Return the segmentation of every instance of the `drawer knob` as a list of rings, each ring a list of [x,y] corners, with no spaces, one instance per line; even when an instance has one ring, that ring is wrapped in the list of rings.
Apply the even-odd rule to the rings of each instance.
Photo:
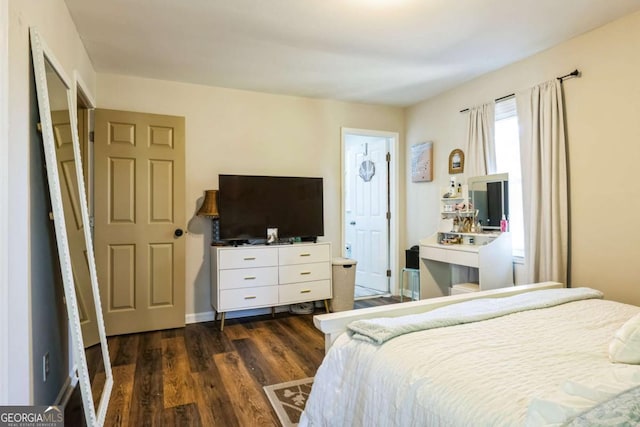
[[[246,300],[254,299],[257,297],[255,296],[247,296],[243,298]]]
[[[257,258],[253,257],[245,257],[244,260],[247,261],[255,260]]]
[[[307,257],[312,255],[309,253],[301,253],[300,256],[303,257]]]
[[[301,290],[300,293],[302,294],[309,293],[312,291],[308,289],[304,289],[306,290]]]
[[[243,278],[245,279],[243,280],[254,280],[257,278],[254,276],[248,276]]]
[[[309,271],[304,271],[299,273],[301,274],[299,275],[309,275],[312,273]]]

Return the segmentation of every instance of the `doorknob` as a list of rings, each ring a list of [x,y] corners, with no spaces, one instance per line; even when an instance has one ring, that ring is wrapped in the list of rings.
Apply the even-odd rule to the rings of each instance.
[[[184,231],[182,229],[178,228],[174,231],[174,236],[177,237],[181,237],[184,233]]]
[[[351,225],[356,225],[356,222],[355,221],[351,221],[350,224]]]

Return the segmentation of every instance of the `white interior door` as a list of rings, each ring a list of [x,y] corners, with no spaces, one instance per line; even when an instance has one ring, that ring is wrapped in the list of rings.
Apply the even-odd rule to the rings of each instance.
[[[345,256],[357,260],[356,284],[383,293],[389,292],[389,278],[387,274],[389,267],[389,220],[387,216],[389,208],[389,189],[387,153],[389,153],[389,138],[347,134],[345,138],[345,198],[344,202],[345,212],[344,234],[345,238]]]

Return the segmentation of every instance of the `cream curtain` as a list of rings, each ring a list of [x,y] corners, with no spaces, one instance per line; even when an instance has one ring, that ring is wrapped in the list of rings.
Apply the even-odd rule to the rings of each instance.
[[[467,176],[474,176],[485,175],[495,173],[496,168],[494,136],[495,118],[495,104],[493,102],[475,107],[469,109],[468,122],[468,142],[465,159],[465,171]]]
[[[516,94],[517,110],[520,132],[525,240],[526,283],[531,283],[550,280],[567,283],[568,247],[568,214],[567,169],[562,83],[555,79]]]

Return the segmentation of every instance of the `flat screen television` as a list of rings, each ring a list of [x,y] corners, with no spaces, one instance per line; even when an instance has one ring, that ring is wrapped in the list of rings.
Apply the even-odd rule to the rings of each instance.
[[[222,240],[240,241],[245,240],[266,239],[267,228],[278,228],[278,239],[300,238],[304,240],[315,240],[316,237],[324,235],[323,209],[323,178],[270,176],[228,175],[222,173],[219,177],[219,214],[220,236]]]

